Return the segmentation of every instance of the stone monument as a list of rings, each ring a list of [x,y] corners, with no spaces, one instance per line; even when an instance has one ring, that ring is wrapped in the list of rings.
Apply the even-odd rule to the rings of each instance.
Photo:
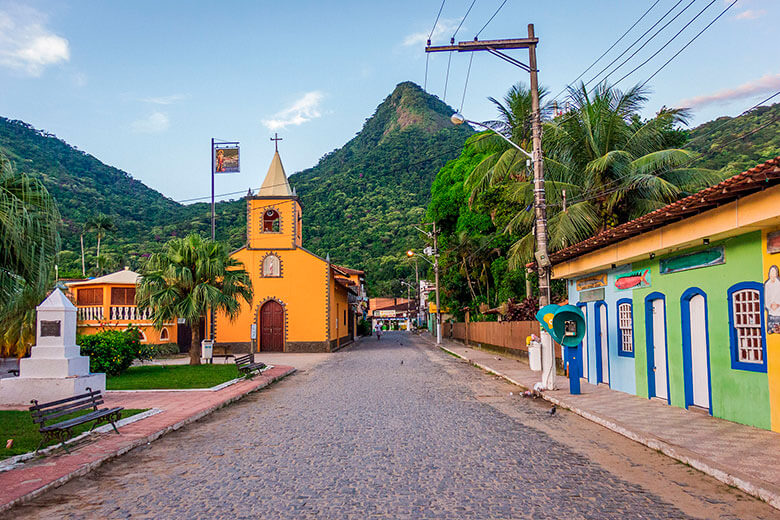
[[[89,357],[80,355],[80,348],[76,343],[77,309],[59,289],[55,289],[48,298],[37,307],[36,328],[36,345],[32,347],[31,356],[20,360],[20,372],[18,377],[0,379],[0,404],[29,405],[33,398],[43,403],[69,397],[86,392],[86,387],[104,392],[106,387],[105,373],[89,373]]]

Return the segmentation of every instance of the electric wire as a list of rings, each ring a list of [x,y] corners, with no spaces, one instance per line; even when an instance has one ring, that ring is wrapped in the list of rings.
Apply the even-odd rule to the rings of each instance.
[[[472,52],[470,56],[469,63],[465,80],[463,93],[459,112],[462,114],[465,101],[466,93],[471,69],[474,56],[475,53]]]
[[[634,29],[645,17],[661,0],[657,0],[617,39],[601,56],[600,56],[577,77],[553,97],[551,101],[554,101],[570,87],[581,78],[616,46],[624,37],[628,35],[630,31]]]
[[[451,41],[454,42],[454,39],[461,28],[466,19],[476,2],[476,0],[472,0],[472,2],[463,18],[458,26],[452,36]]]
[[[669,45],[686,29],[718,0],[711,0],[703,9],[686,24],[670,39],[652,55],[629,72],[613,83],[614,85],[619,83],[645,65],[660,53]]]
[[[627,48],[620,54],[616,57],[584,85],[587,85],[591,83],[634,47],[638,43],[651,31],[667,17],[683,0],[678,0],[666,13],[640,36]]]
[[[669,21],[659,29],[638,48],[629,56],[602,78],[598,81],[600,82],[604,81],[622,67],[643,49],[664,30],[668,27],[687,10],[698,0],[691,0],[689,4],[688,4]]]
[[[483,26],[476,34],[474,40],[475,38],[476,41],[479,36],[501,10],[508,1],[509,0],[504,0],[493,14]],[[656,0],[656,4],[657,2],[661,0]]]
[[[430,46],[431,44],[431,39],[436,28],[446,0],[442,0],[441,4],[432,28],[427,39],[427,45]],[[430,55],[426,51],[426,59],[425,68],[424,83],[423,90],[427,92],[427,84],[429,63],[429,59]]]
[[[736,4],[738,0],[734,0],[731,4],[726,7],[721,13],[706,26],[684,46],[668,60],[646,80],[642,84],[643,87],[646,84],[662,70],[681,53],[692,43],[704,32],[728,11],[732,6]]]
[[[443,96],[442,101],[446,101],[446,99],[450,69],[451,64],[452,52],[448,52],[448,61],[445,79],[445,83]]]
[[[431,30],[428,37],[429,43],[430,46],[430,41],[435,31],[437,25],[444,6],[446,1],[447,0],[442,0],[439,11],[438,12],[435,21]]]

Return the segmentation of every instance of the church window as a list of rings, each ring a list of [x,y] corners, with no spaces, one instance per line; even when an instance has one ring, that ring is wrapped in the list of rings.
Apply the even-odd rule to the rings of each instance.
[[[264,212],[263,219],[263,232],[280,232],[280,217],[277,211],[273,209],[269,209]]]
[[[262,275],[265,277],[281,277],[281,270],[280,261],[278,257],[274,255],[269,255],[264,258],[262,266]]]

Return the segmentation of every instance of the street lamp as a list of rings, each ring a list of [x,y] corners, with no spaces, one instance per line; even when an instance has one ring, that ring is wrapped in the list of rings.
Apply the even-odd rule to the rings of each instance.
[[[459,126],[465,123],[467,123],[473,126],[478,126],[489,130],[500,137],[513,147],[520,151],[532,161],[534,161],[533,154],[526,151],[500,132],[486,124],[468,120],[461,114],[456,112],[451,117],[451,121],[454,125]]]
[[[426,261],[434,267],[435,279],[436,303],[436,341],[437,345],[441,345],[441,319],[440,298],[439,275],[438,254],[436,234],[436,227],[434,222],[434,233],[433,231],[434,247],[432,252],[434,258],[433,262],[424,256],[417,255],[414,251],[410,250],[406,253],[410,257],[418,257],[418,256]]]

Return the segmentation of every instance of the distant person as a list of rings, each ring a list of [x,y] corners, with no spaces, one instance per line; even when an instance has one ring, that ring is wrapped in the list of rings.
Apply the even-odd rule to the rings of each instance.
[[[375,331],[377,339],[378,340],[382,339],[381,338],[382,328],[380,324],[378,322],[375,326]]]

